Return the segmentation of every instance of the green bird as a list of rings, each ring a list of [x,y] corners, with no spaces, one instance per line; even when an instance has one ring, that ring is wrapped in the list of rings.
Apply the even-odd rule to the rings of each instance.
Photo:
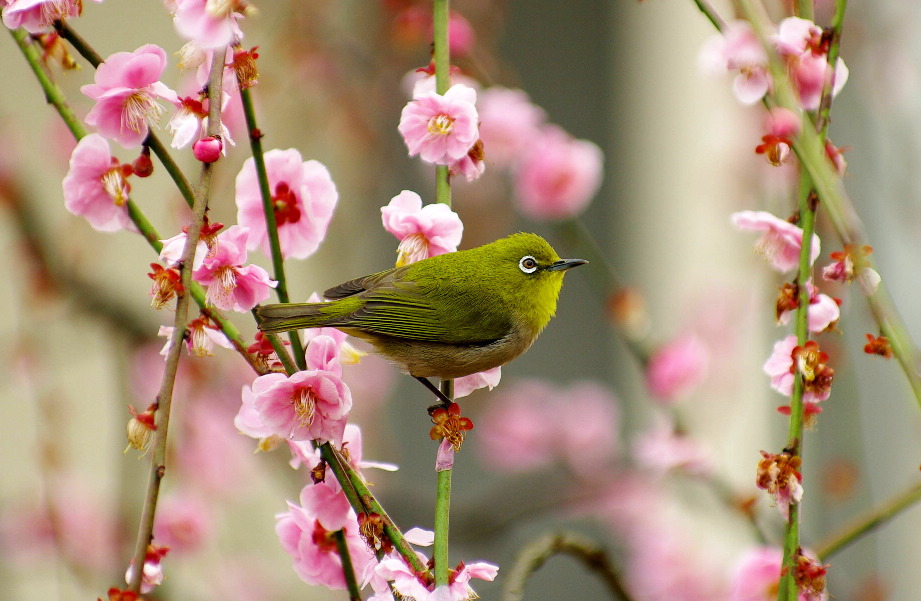
[[[305,328],[332,327],[369,342],[377,352],[429,387],[434,388],[425,378],[437,377],[443,380],[461,377],[506,364],[527,350],[554,315],[565,272],[571,268],[588,262],[580,259],[562,259],[542,237],[529,233],[518,233],[476,248],[441,255],[351,280],[325,291],[323,296],[331,302],[274,304],[256,307],[260,330],[269,334]]]

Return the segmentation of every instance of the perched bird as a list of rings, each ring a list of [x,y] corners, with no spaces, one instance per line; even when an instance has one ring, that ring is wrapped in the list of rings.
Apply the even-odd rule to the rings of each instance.
[[[331,302],[264,305],[256,308],[262,332],[273,333],[305,328],[333,327],[371,343],[376,351],[431,388],[425,377],[452,379],[503,365],[521,354],[529,348],[554,314],[566,270],[588,262],[580,259],[562,260],[548,243],[535,233],[517,233],[477,248],[445,254],[348,281],[324,292],[323,296]]]

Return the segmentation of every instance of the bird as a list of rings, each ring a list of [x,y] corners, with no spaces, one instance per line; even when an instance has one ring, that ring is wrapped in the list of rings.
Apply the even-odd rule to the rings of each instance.
[[[259,329],[268,334],[307,328],[332,327],[369,342],[375,351],[434,391],[439,390],[427,380],[431,377],[450,380],[504,365],[528,350],[554,314],[566,270],[589,262],[582,259],[561,259],[549,243],[536,233],[516,233],[479,247],[439,255],[348,281],[325,291],[322,295],[330,302],[269,304],[256,307]]]

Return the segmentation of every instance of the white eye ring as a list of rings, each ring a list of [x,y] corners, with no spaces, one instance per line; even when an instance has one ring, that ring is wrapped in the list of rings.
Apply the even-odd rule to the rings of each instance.
[[[519,262],[519,267],[521,271],[527,274],[533,273],[538,269],[538,264],[536,260],[533,256],[528,255],[521,258]]]

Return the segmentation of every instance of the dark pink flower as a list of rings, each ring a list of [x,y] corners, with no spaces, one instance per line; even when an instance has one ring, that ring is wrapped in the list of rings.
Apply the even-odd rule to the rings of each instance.
[[[291,257],[303,259],[314,253],[324,238],[338,199],[337,190],[326,167],[314,160],[304,161],[296,149],[281,150],[275,149],[266,152],[264,157],[282,254],[285,258]],[[250,228],[248,246],[250,250],[260,248],[264,254],[269,255],[270,251],[263,206],[254,162],[251,157],[245,161],[236,179],[237,220],[240,225]]]
[[[532,140],[516,169],[514,186],[517,205],[523,214],[534,219],[545,220],[567,219],[577,216],[585,210],[600,187],[603,175],[603,153],[597,145],[587,140],[576,140],[557,126],[545,126],[538,137]]]
[[[218,235],[215,244],[206,255],[200,268],[193,273],[194,280],[208,287],[207,301],[222,310],[249,311],[257,304],[267,299],[277,283],[269,278],[268,274],[263,268],[256,265],[245,265],[247,258],[246,247],[249,229],[235,224]]]
[[[357,518],[341,490],[337,493],[326,483],[306,485],[301,492],[299,505],[288,501],[288,511],[276,515],[276,531],[283,549],[292,557],[294,570],[304,582],[334,589],[345,589],[345,582],[340,555],[337,550],[335,531],[344,531],[347,546],[356,574],[363,574],[377,560],[359,535]]]
[[[838,321],[840,317],[840,309],[838,303],[834,298],[819,292],[818,288],[814,286],[811,280],[806,284],[810,294],[808,312],[808,328],[810,332],[821,333]],[[788,324],[793,313],[793,309],[789,309],[782,312],[778,317],[778,324]]]
[[[395,196],[387,206],[381,208],[383,227],[399,239],[397,266],[401,266],[434,256],[456,251],[463,232],[463,225],[457,214],[446,204],[434,203],[423,206],[421,198],[414,192],[406,190]]]
[[[688,395],[706,378],[710,354],[708,349],[696,335],[687,335],[675,339],[656,350],[648,362],[646,369],[646,385],[652,394],[665,401],[675,401]]]
[[[255,380],[252,386],[254,409],[259,413],[259,419],[277,435],[293,440],[329,440],[341,444],[347,416],[352,406],[351,392],[338,375],[332,372],[320,369],[311,369],[297,372],[289,377],[282,374],[272,373],[261,376]]]
[[[196,141],[193,145],[193,154],[196,159],[204,163],[212,163],[218,160],[222,153],[224,148],[220,137],[214,136],[207,136]]]
[[[792,271],[798,267],[802,243],[803,232],[801,228],[764,211],[743,211],[732,214],[731,218],[732,224],[742,231],[759,231],[764,233],[756,245],[756,251],[763,255],[771,264],[774,268],[781,272]],[[811,258],[810,263],[814,263],[820,253],[820,241],[817,235],[813,234],[811,249]]]
[[[62,183],[65,206],[71,213],[85,218],[96,229],[102,231],[114,231],[122,229],[135,229],[128,214],[126,204],[128,200],[130,188],[126,178],[126,169],[111,155],[108,143],[103,137],[97,134],[89,134],[80,140],[71,155],[70,168]]]
[[[174,104],[179,102],[175,92],[159,81],[166,64],[166,55],[163,49],[153,44],[147,44],[132,52],[121,52],[110,55],[96,70],[95,83],[83,86],[80,91],[97,102],[85,119],[88,124],[93,125],[102,136],[117,141],[126,148],[138,147],[149,132],[148,120],[157,121],[164,110],[157,101],[164,100]]]
[[[422,160],[438,165],[449,165],[465,157],[479,138],[475,90],[463,84],[455,84],[443,96],[433,92],[423,93],[417,96],[404,107],[398,128],[404,139],[410,156],[419,155]]]

